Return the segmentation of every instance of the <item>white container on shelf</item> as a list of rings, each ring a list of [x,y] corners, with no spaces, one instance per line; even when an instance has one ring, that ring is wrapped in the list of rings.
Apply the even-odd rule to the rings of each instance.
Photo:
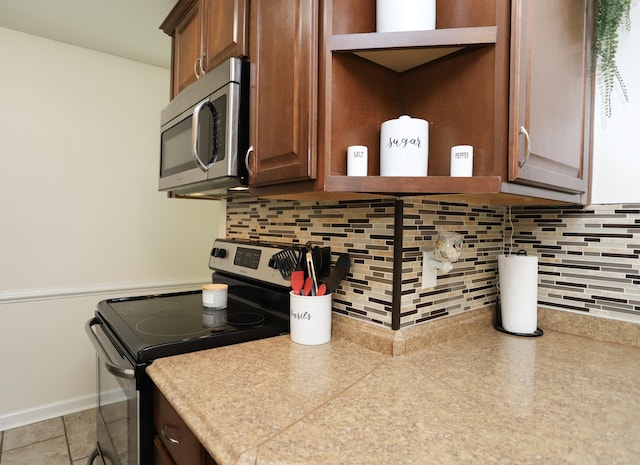
[[[367,146],[357,145],[347,147],[347,176],[368,176],[368,150]]]
[[[436,25],[436,0],[377,0],[376,5],[376,26],[377,32],[392,32],[407,31],[434,30]]]
[[[403,115],[396,119],[387,121],[381,124],[380,149],[380,176],[428,176],[428,142],[429,134],[428,121]]]
[[[473,147],[470,145],[459,145],[451,147],[450,172],[450,176],[455,177],[471,177],[473,174]]]

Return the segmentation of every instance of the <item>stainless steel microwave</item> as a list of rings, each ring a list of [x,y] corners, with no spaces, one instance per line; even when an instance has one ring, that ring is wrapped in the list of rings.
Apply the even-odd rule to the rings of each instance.
[[[248,182],[248,172],[244,159],[248,149],[249,101],[248,63],[242,59],[232,58],[210,71],[175,97],[161,113],[161,133],[159,190],[183,194],[221,194],[232,188],[246,186]]]

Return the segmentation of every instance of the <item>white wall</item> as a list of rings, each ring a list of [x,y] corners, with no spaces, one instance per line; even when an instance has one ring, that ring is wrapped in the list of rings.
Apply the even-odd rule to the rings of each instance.
[[[91,406],[95,400],[94,352],[82,326],[92,315],[97,301],[107,297],[191,287],[211,278],[206,259],[213,239],[224,234],[226,212],[224,202],[169,199],[157,190],[160,110],[168,103],[169,71],[159,68],[9,30],[0,27],[0,371],[0,429]]]
[[[611,118],[604,118],[602,108],[601,86],[598,82],[595,100],[593,172],[592,185],[592,203],[611,203],[640,202],[640,145],[638,145],[638,131],[640,127],[640,62],[637,57],[640,46],[640,8],[638,1],[633,1],[631,11],[631,30],[621,29],[617,63],[628,92],[629,102],[625,102],[619,87],[612,93],[613,113]]]

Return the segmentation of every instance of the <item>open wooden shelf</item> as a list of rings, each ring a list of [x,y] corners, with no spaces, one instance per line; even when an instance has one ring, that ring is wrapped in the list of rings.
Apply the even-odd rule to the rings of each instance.
[[[330,48],[333,52],[352,53],[380,65],[398,72],[402,72],[456,52],[465,48],[483,46],[496,43],[497,33],[497,26],[456,28],[421,31],[349,34],[335,35],[330,38]]]
[[[406,177],[386,176],[325,176],[325,190],[335,192],[350,192],[392,194],[417,194],[478,193],[500,193],[501,181],[501,176],[483,176],[461,177],[439,176]]]

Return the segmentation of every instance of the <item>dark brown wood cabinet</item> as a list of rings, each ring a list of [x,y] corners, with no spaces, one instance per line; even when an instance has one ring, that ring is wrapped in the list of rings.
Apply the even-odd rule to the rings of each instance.
[[[155,431],[154,442],[154,465],[216,465],[215,461],[207,452],[172,406],[158,389],[154,387],[153,402],[154,427]]]
[[[173,459],[167,449],[162,442],[159,436],[155,435],[153,441],[153,465],[177,465]]]
[[[548,186],[572,192],[582,193],[588,191],[589,155],[591,141],[592,107],[591,40],[595,2],[587,0],[518,0],[513,2],[512,19],[517,26],[512,35],[511,62],[510,161],[509,180],[535,185]]]
[[[248,55],[251,66],[249,182],[252,195],[295,198],[355,198],[362,196],[420,194],[492,203],[526,203],[544,200],[581,203],[588,202],[593,92],[590,52],[595,6],[590,0],[451,0],[436,3],[436,30],[376,34],[375,0],[180,0],[161,27],[173,37],[173,96],[196,79],[197,72],[205,71],[229,56]],[[429,121],[429,169],[427,177],[380,177],[380,125],[403,114]],[[450,177],[450,147],[462,144],[474,146],[474,177]],[[366,145],[369,150],[369,177],[346,177],[346,152],[348,145]]]
[[[564,2],[521,0],[453,0],[437,3],[437,30],[380,34],[375,32],[375,0],[252,2],[250,58],[253,64],[252,153],[250,185],[255,196],[314,198],[347,198],[354,194],[424,194],[458,196],[501,203],[519,203],[538,198],[577,203],[586,202],[591,133],[591,103],[593,88],[588,64],[593,7],[588,0],[571,0]],[[404,114],[429,120],[429,177],[379,177],[380,123]],[[474,177],[465,178],[449,177],[450,147],[459,144],[474,145]],[[366,145],[369,149],[369,177],[346,177],[346,150],[349,145]],[[531,155],[522,167],[526,145],[519,127],[530,128]],[[553,125],[542,125],[559,105],[564,110]],[[552,48],[551,61],[543,50]]]
[[[250,141],[253,151],[250,155],[250,185],[257,186],[277,183],[317,179],[318,173],[318,84],[318,54],[319,0],[271,0],[267,1],[253,1],[251,5],[251,38],[250,51],[251,73],[251,116]]]
[[[248,0],[181,0],[174,7],[161,26],[162,30],[172,37],[172,73],[171,96],[175,96],[202,75],[229,58],[246,56],[248,52],[247,27],[248,15]]]

